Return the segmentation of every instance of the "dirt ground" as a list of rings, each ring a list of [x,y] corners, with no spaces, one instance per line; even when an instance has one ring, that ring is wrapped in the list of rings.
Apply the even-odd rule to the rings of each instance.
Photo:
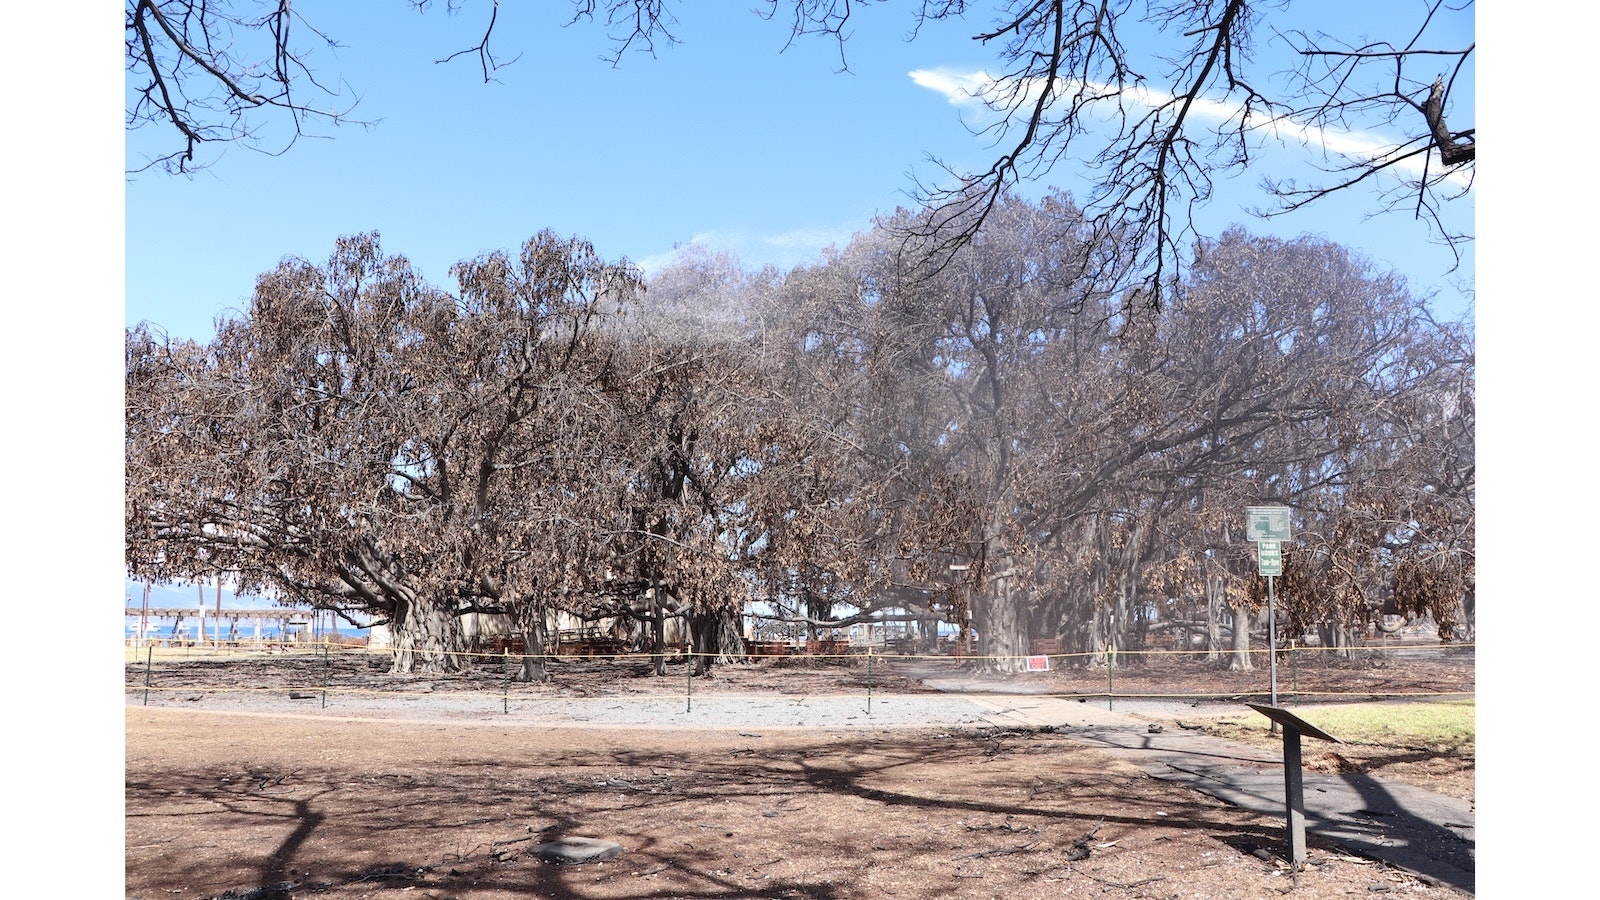
[[[492,900],[531,898],[973,898],[1082,895],[1157,898],[1345,897],[1392,893],[1445,898],[1460,895],[1311,839],[1308,865],[1298,873],[1282,863],[1283,824],[1160,780],[1050,731],[988,727],[715,728],[551,727],[517,720],[363,716],[352,698],[334,716],[252,711],[248,702],[141,706],[131,696],[146,674],[130,663],[126,735],[126,895],[131,898],[414,898]],[[496,689],[592,696],[671,690],[667,682],[618,665],[571,666],[551,685],[498,686],[494,672],[424,682],[390,678],[359,659],[323,679],[346,691],[447,693]],[[1343,683],[1341,698],[1473,690],[1469,659],[1335,666],[1295,678]],[[695,693],[813,694],[861,689],[861,670],[847,666],[729,666],[694,686]],[[185,661],[163,665],[154,686],[216,692],[308,683],[315,670],[276,662],[222,665]],[[1440,766],[1425,753],[1341,746],[1341,764],[1471,797],[1471,757]],[[539,861],[531,850],[540,842],[573,835],[615,841],[625,852],[604,862],[564,867]],[[1213,671],[1203,679],[1190,672],[1184,692],[1232,697],[1255,690],[1258,677]],[[873,688],[884,693],[928,690],[914,680],[878,671]],[[1094,690],[1094,676],[1061,672],[1051,691]],[[1117,695],[1140,693],[1137,675],[1118,676]],[[1143,676],[1171,691],[1170,672]],[[1183,715],[1191,720],[1208,712],[1203,702]]]

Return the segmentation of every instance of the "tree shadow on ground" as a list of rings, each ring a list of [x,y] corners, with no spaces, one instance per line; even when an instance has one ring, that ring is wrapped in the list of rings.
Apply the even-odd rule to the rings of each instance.
[[[126,789],[129,894],[183,890],[188,896],[267,899],[295,886],[335,898],[341,886],[394,889],[415,885],[464,893],[491,885],[507,897],[630,897],[632,887],[709,900],[754,896],[835,900],[891,867],[928,867],[946,872],[1000,855],[1015,872],[1063,871],[1071,841],[1095,830],[1111,842],[1154,831],[1227,846],[1261,842],[1261,825],[1223,803],[1107,764],[1106,759],[1059,735],[995,729],[899,732],[845,737],[839,735],[678,737],[656,746],[647,732],[615,745],[570,746],[530,752],[512,731],[483,746],[440,747],[425,725],[416,728],[409,744],[343,722],[301,726],[303,734],[273,750],[294,763],[262,763],[247,742],[224,748],[195,741],[181,761],[131,764]],[[628,852],[615,863],[563,867],[539,862],[528,852],[536,842],[567,835],[616,839]],[[148,839],[169,841],[168,852],[135,852]],[[350,741],[360,753],[335,756],[334,738]]]

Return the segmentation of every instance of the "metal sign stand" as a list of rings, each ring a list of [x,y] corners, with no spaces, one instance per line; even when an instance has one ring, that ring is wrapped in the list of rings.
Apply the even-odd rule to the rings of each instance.
[[[1272,706],[1246,704],[1281,726],[1283,735],[1286,817],[1291,860],[1297,867],[1306,861],[1305,819],[1301,743],[1301,734],[1336,743],[1343,742],[1287,710]]]

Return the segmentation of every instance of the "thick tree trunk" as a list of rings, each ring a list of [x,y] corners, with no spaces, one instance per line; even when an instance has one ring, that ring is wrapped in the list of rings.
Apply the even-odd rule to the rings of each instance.
[[[1205,636],[1206,658],[1208,662],[1215,662],[1220,659],[1223,651],[1222,630],[1222,617],[1225,607],[1223,600],[1223,580],[1216,577],[1208,577],[1206,583],[1206,632]]]
[[[697,608],[684,611],[683,621],[685,630],[684,641],[688,658],[687,663],[693,676],[709,676],[712,664],[708,646],[714,639],[713,635],[714,629],[707,614]]]
[[[1057,630],[1063,641],[1062,648],[1065,653],[1073,654],[1074,665],[1081,665],[1088,658],[1080,654],[1093,653],[1097,648],[1095,617],[1095,607],[1091,599],[1079,592],[1064,604],[1063,618]]]
[[[1135,591],[1135,580],[1128,572],[1118,572],[1117,577],[1118,589],[1111,609],[1107,611],[1108,619],[1105,625],[1106,643],[1104,660],[1106,665],[1116,665],[1118,652],[1127,647],[1129,635],[1133,634],[1137,626],[1133,612],[1133,599]]]
[[[390,673],[398,675],[425,674],[440,674],[459,671],[463,668],[464,658],[461,654],[463,638],[459,617],[445,603],[412,597],[397,600],[394,615],[390,627],[393,639],[393,653]]]
[[[1342,623],[1330,623],[1328,630],[1329,636],[1324,643],[1342,658],[1347,659],[1354,658],[1355,637],[1350,627]]]
[[[1118,665],[1118,651],[1122,647],[1127,618],[1120,601],[1113,601],[1113,608],[1097,608],[1097,634],[1104,634],[1104,640],[1097,657],[1096,662],[1112,668]]]
[[[1458,611],[1457,621],[1453,634],[1447,635],[1441,632],[1440,637],[1444,641],[1459,640],[1470,642],[1475,640],[1475,621],[1476,605],[1475,590],[1468,590],[1463,595]]]
[[[1014,588],[1014,576],[1003,574],[991,580],[991,587],[987,590],[976,619],[979,623],[980,654],[985,670],[1008,674],[1025,671],[1029,639],[1025,619],[1020,608],[1022,599]],[[1012,572],[1012,561],[1008,556],[994,560],[1000,573]]]
[[[1233,623],[1233,651],[1229,667],[1233,671],[1252,671],[1254,668],[1250,652],[1250,639],[1252,611],[1241,606],[1232,609]]]
[[[650,603],[650,637],[652,653],[651,662],[653,674],[657,676],[665,676],[666,672],[665,657],[665,611],[656,597],[652,597]]]
[[[696,613],[691,616],[695,667],[695,675],[709,675],[713,665],[737,661],[744,656],[744,645],[739,610],[732,608],[725,608],[709,612]]]
[[[1101,656],[1096,660],[1107,666],[1115,666],[1119,664],[1118,653],[1126,644],[1126,637],[1130,629],[1130,618],[1129,605],[1126,601],[1124,575],[1118,574],[1119,588],[1110,608],[1096,611],[1098,615],[1104,618],[1103,627],[1104,643]]]
[[[548,645],[549,631],[546,604],[542,601],[530,599],[518,606],[518,623],[523,636],[525,654],[522,658],[521,671],[517,680],[529,683],[542,683],[550,680],[545,653]]]

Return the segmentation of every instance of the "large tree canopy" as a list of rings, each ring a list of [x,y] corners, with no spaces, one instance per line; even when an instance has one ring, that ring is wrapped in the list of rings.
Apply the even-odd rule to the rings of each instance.
[[[1476,158],[1472,95],[1475,50],[1472,0],[1418,0],[1397,17],[1387,8],[1395,33],[1369,34],[1366,16],[1352,6],[1230,0],[995,0],[991,4],[921,0],[861,4],[852,0],[769,0],[758,12],[799,38],[836,40],[847,66],[852,21],[899,5],[913,39],[929,21],[960,20],[993,55],[995,69],[972,88],[972,97],[991,111],[981,128],[995,145],[990,164],[973,170],[949,168],[915,188],[931,214],[900,235],[924,256],[943,262],[977,235],[1008,189],[1047,177],[1087,186],[1079,192],[1088,223],[1119,251],[1114,273],[1143,284],[1142,299],[1159,304],[1197,238],[1193,212],[1210,198],[1215,179],[1251,170],[1264,144],[1315,135],[1327,178],[1311,183],[1270,181],[1277,203],[1267,214],[1292,210],[1350,188],[1372,189],[1375,208],[1410,213],[1453,247],[1470,236],[1447,225],[1441,208],[1469,192]],[[149,165],[183,173],[210,161],[208,145],[244,144],[280,153],[302,135],[358,115],[338,73],[320,70],[313,50],[338,44],[288,0],[127,0],[128,128],[165,128],[175,137],[173,149]],[[673,4],[662,0],[573,0],[573,22],[596,21],[605,29],[613,60],[677,40]],[[488,80],[516,58],[518,11],[481,2],[482,41],[448,57],[474,60]],[[1342,133],[1386,133],[1385,143],[1340,142]],[[432,0],[405,0],[426,13]],[[451,13],[473,4],[449,0]]]
[[[1038,203],[1004,195],[974,239],[941,264],[900,254],[900,236],[934,213],[903,210],[812,266],[748,273],[727,257],[692,252],[648,281],[580,241],[540,233],[513,255],[494,253],[456,265],[454,292],[428,285],[370,234],[342,240],[326,264],[290,259],[259,278],[248,311],[224,322],[210,344],[168,340],[146,325],[127,333],[127,560],[132,577],[180,581],[235,576],[242,587],[389,624],[396,637],[396,671],[458,667],[465,644],[458,619],[476,611],[510,616],[537,654],[553,613],[612,620],[642,648],[661,648],[664,619],[683,621],[702,662],[741,651],[742,615],[755,611],[785,627],[823,629],[864,621],[943,621],[978,632],[991,666],[1016,668],[1040,636],[1103,655],[1174,627],[1203,635],[1204,650],[1242,663],[1260,598],[1242,511],[1265,501],[1290,506],[1299,524],[1286,556],[1283,594],[1290,624],[1337,642],[1386,615],[1431,616],[1446,636],[1470,622],[1474,542],[1473,344],[1468,328],[1434,321],[1398,280],[1323,239],[1264,239],[1236,230],[1201,244],[1180,304],[1143,311],[1090,274],[1113,252],[1084,210],[1055,193]]]

